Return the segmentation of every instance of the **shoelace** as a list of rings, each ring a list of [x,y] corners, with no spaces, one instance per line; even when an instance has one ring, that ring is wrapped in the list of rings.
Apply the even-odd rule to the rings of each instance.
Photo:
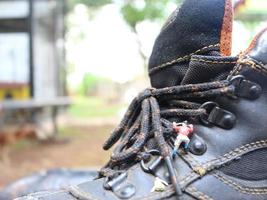
[[[222,95],[234,96],[235,86],[231,80],[223,80],[223,81],[177,86],[159,89],[151,88],[145,90],[136,97],[131,103],[127,111],[119,125],[112,133],[110,137],[102,147],[107,150],[120,140],[120,142],[115,149],[108,164],[100,170],[100,175],[111,179],[121,173],[120,167],[125,163],[129,166],[139,161],[139,155],[146,151],[145,147],[149,139],[154,138],[156,145],[159,150],[160,154],[167,166],[169,173],[171,182],[178,196],[182,194],[182,191],[178,183],[176,173],[173,166],[173,162],[172,153],[169,142],[167,140],[167,133],[171,131],[166,128],[173,124],[167,119],[171,117],[189,118],[207,115],[207,110],[199,101],[208,99],[212,99]],[[165,103],[169,101],[169,106],[160,106],[163,101]],[[170,105],[176,108],[173,109],[167,109]]]

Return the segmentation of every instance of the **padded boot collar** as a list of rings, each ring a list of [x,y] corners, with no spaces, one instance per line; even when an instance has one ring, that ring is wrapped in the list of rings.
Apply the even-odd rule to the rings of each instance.
[[[163,87],[179,85],[188,67],[188,64],[191,56],[196,54],[207,55],[213,54],[230,56],[231,52],[232,26],[232,16],[233,16],[231,0],[188,0],[183,3],[181,7],[177,9],[162,30],[155,43],[154,48],[149,63],[149,72],[151,79],[151,83],[153,87]],[[168,71],[161,74],[162,71]],[[165,79],[167,75],[169,79]]]

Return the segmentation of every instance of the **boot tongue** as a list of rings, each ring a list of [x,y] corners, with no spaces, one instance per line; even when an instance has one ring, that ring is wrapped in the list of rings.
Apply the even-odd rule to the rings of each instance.
[[[237,60],[237,57],[229,57],[213,56],[209,56],[194,55],[191,59],[188,70],[187,71],[181,82],[181,85],[202,83],[220,80],[223,80],[227,78],[229,74],[233,69],[236,64]]]
[[[231,52],[232,22],[232,7],[231,0],[185,0],[181,7],[175,11],[164,26],[155,43],[154,48],[149,63],[149,73],[152,86],[158,88],[180,85],[189,67],[189,62],[192,55],[223,55],[228,56]]]

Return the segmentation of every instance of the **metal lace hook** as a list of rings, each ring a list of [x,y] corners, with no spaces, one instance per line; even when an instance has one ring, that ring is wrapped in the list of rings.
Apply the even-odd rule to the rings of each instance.
[[[147,173],[155,174],[154,173],[156,172],[154,172],[155,170],[161,162],[162,160],[162,156],[160,156],[160,152],[159,151],[154,149],[155,150],[150,150],[147,152],[148,154],[153,156],[157,156],[157,157],[154,161],[149,163],[149,165],[146,164],[143,158],[141,161],[140,164],[142,169]]]
[[[211,124],[207,119],[209,114],[214,108],[220,106],[215,102],[209,101],[211,102],[207,102],[201,105],[200,108],[201,108],[205,109],[207,113],[199,116],[200,121],[205,125],[208,126]]]
[[[235,75],[237,76],[233,76],[229,78],[229,81],[230,85],[235,85],[236,81],[238,86],[245,78],[243,75]]]

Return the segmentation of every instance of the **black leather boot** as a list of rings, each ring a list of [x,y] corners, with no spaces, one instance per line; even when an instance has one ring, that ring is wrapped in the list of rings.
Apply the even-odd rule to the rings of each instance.
[[[231,31],[232,13],[231,2],[227,0],[186,0],[182,7],[176,11],[166,24],[156,42],[150,62],[150,75],[153,88],[146,89],[134,99],[121,123],[104,145],[104,149],[109,149],[113,144],[118,143],[107,165],[99,171],[99,176],[96,180],[72,187],[68,190],[51,193],[42,193],[30,195],[21,199],[59,200],[64,199],[103,200],[131,199],[140,200],[173,199],[230,200],[267,199],[267,163],[265,158],[267,154],[267,66],[267,32],[263,31],[255,39],[248,50],[241,54],[239,58],[229,57],[231,46]]]

